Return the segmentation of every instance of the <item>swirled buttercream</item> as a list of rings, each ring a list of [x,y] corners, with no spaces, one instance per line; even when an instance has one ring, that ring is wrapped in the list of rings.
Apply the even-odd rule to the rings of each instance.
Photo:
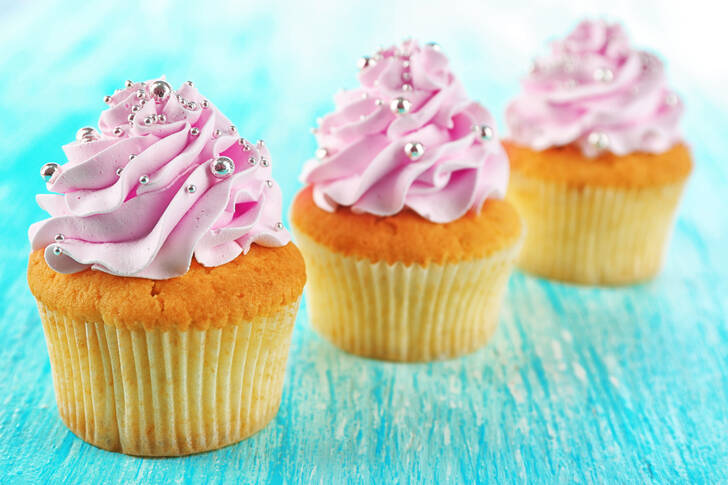
[[[47,188],[56,194],[37,195],[38,204],[52,217],[31,225],[29,232],[32,250],[45,249],[45,258],[51,268],[62,273],[73,273],[90,268],[121,276],[167,279],[187,273],[193,256],[203,266],[220,266],[248,251],[252,243],[273,247],[286,245],[291,238],[280,222],[282,199],[279,187],[271,178],[270,154],[262,142],[254,145],[239,137],[232,123],[189,82],[175,92],[163,78],[141,83],[127,82],[127,87],[106,98],[109,107],[100,115],[99,128],[80,129],[75,141],[63,147],[68,163],[43,168]]]
[[[620,25],[597,21],[583,21],[564,39],[551,43],[551,54],[536,60],[529,75],[524,79],[522,92],[508,105],[506,116],[511,138],[517,143],[538,150],[575,143],[588,156],[595,156],[605,149],[619,155],[638,151],[657,153],[665,151],[681,139],[679,121],[683,111],[683,105],[679,97],[668,88],[662,62],[653,54],[633,49]]]
[[[479,211],[487,198],[504,197],[509,171],[507,157],[496,135],[494,120],[484,107],[468,98],[462,85],[449,69],[449,61],[436,44],[421,45],[413,41],[405,41],[402,45],[381,50],[371,57],[361,58],[358,88],[338,93],[335,97],[336,110],[322,119],[315,132],[318,143],[317,158],[306,163],[301,180],[312,187],[314,199],[319,208],[333,212],[337,206],[349,206],[353,211],[389,216],[408,208],[432,222],[443,223],[458,219],[470,210]]]

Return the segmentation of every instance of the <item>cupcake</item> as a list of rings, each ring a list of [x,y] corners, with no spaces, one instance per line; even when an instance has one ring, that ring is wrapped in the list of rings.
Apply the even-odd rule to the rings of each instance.
[[[496,135],[493,120],[485,108],[468,98],[463,87],[450,70],[448,60],[435,43],[423,46],[408,40],[400,46],[388,48],[360,61],[359,88],[341,92],[335,98],[336,110],[322,119],[315,131],[319,146],[315,158],[304,165],[302,180],[307,186],[296,196],[291,212],[293,233],[306,261],[308,275],[307,306],[312,325],[325,337],[343,350],[365,357],[397,361],[425,361],[459,356],[482,347],[495,331],[500,306],[522,239],[521,221],[511,204],[503,200],[509,172],[507,157]]]
[[[681,137],[678,125],[684,108],[681,99],[667,86],[662,62],[652,54],[632,48],[622,28],[602,21],[584,21],[564,39],[552,42],[550,54],[535,61],[531,73],[524,79],[522,92],[508,106],[506,116],[511,138],[504,143],[510,158],[512,170],[507,199],[515,205],[524,219],[528,230],[519,265],[524,270],[549,278],[588,284],[628,284],[651,278],[660,270],[684,185],[692,169],[691,154]]]
[[[265,426],[278,412],[290,338],[305,279],[304,261],[281,222],[281,192],[271,177],[270,156],[262,141],[254,146],[238,136],[232,123],[188,82],[175,92],[163,78],[142,83],[126,82],[126,88],[104,98],[109,106],[100,116],[99,129],[81,128],[73,142],[63,147],[69,162],[62,165],[48,163],[40,170],[52,194],[37,196],[38,204],[52,216],[30,227],[29,287],[36,299],[46,339],[59,413],[72,433],[100,448],[134,455],[177,456],[214,449],[242,440]]]

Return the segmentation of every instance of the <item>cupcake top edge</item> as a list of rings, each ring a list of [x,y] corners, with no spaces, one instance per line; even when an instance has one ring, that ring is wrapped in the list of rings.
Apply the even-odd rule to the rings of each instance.
[[[577,145],[585,156],[594,157],[605,151],[620,155],[636,152],[662,153],[682,140],[679,124],[684,108],[681,98],[668,86],[662,61],[654,54],[633,48],[621,25],[600,20],[583,20],[565,38],[552,41],[549,54],[535,59],[528,74],[523,80],[521,93],[508,105],[505,116],[510,137],[514,142],[538,150],[572,144]]]
[[[437,44],[407,40],[400,44],[378,50],[374,55],[361,58],[359,64],[358,87],[335,94],[335,110],[321,119],[314,131],[318,144],[315,158],[305,163],[301,177],[302,182],[312,187],[316,206],[331,213],[339,206],[349,207],[354,212],[390,217],[408,208],[435,224],[457,220],[471,210],[478,212],[487,198],[502,198],[505,194],[509,172],[508,160],[496,132],[495,123],[490,113],[481,105],[468,97],[463,86],[450,69],[448,59]]]
[[[68,160],[65,164],[47,163],[40,169],[48,190],[56,193],[37,195],[37,202],[51,217],[30,226],[29,237],[33,250],[45,249],[45,260],[51,268],[60,273],[75,273],[89,268],[120,276],[167,279],[187,273],[193,256],[203,266],[220,266],[249,251],[252,243],[270,247],[282,247],[291,240],[281,221],[283,195],[271,175],[271,157],[264,142],[251,143],[238,135],[235,126],[188,81],[176,90],[162,77],[144,82],[127,81],[124,88],[105,98],[108,108],[101,113],[97,128],[85,127],[76,132],[76,140],[63,147]]]

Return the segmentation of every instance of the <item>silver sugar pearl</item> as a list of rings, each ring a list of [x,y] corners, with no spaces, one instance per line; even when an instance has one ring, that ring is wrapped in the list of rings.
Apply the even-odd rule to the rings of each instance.
[[[54,255],[59,256],[63,254],[63,249],[58,246],[54,246],[53,250],[52,251]]]
[[[185,82],[185,84],[191,87],[195,85],[194,84],[193,82],[188,80],[188,81]]]
[[[136,97],[140,99],[144,98],[145,94],[143,90],[142,89],[138,89],[136,93]]]
[[[199,135],[200,131],[197,127],[192,127],[190,130],[190,135],[195,137]]]
[[[232,125],[229,127],[229,131],[231,134],[235,134],[237,132],[237,128],[233,125]]]
[[[163,80],[155,80],[151,85],[149,91],[152,98],[157,104],[161,103],[165,101],[170,97],[172,92],[172,88],[170,84]]]
[[[218,178],[226,177],[234,173],[235,169],[235,165],[232,159],[225,156],[221,156],[211,161],[210,166],[210,170],[213,175]]]
[[[397,97],[392,100],[390,104],[390,108],[393,113],[397,115],[407,114],[411,109],[412,105],[410,101],[405,98],[401,97]]]
[[[130,113],[127,118],[129,122],[132,122],[134,120],[135,116],[135,114],[134,113]]]
[[[282,231],[284,228],[284,226],[282,222],[277,222],[274,227],[276,231]]]
[[[203,109],[207,109],[209,106],[209,101],[206,99],[201,101],[201,105]]]
[[[122,172],[123,172],[123,168],[117,168],[116,170],[116,174],[117,176],[121,176]]]
[[[154,123],[154,119],[152,116],[148,116],[144,118],[143,123],[145,126],[149,126]]]
[[[381,106],[383,105],[383,101],[380,99],[376,99],[375,101],[375,105],[377,106]]]
[[[408,158],[412,160],[416,160],[422,157],[425,149],[421,142],[408,142],[404,147],[404,151]]]
[[[410,61],[408,60],[406,60],[402,62],[402,67],[405,68],[405,69],[410,67]]]
[[[252,166],[256,165],[257,161],[254,157],[250,157],[248,160],[248,163]]]
[[[166,115],[164,114],[161,114],[157,115],[157,122],[160,123],[166,123],[167,119]]]
[[[63,234],[60,233],[55,235],[54,239],[56,242],[60,242],[64,241],[65,238]]]
[[[149,176],[145,175],[143,175],[139,177],[139,182],[141,185],[145,185],[149,183],[150,181],[150,180]]]
[[[611,82],[614,77],[612,70],[607,68],[597,68],[593,73],[593,77],[595,81],[600,82]]]
[[[128,160],[131,161],[136,158],[136,155],[135,154],[131,154],[128,156]]]
[[[40,172],[42,178],[47,182],[60,170],[59,164],[53,162],[47,163],[42,166]]]
[[[261,158],[260,162],[261,166],[265,167],[269,167],[270,165],[270,164],[269,160],[265,158]]]
[[[195,193],[197,189],[195,185],[194,184],[190,184],[185,187],[185,191],[190,194]]]
[[[134,83],[130,80],[126,80],[125,83],[125,87],[128,88],[132,87]]]
[[[321,160],[325,159],[328,155],[328,151],[325,147],[321,147],[316,150],[315,155],[317,159]]]
[[[112,102],[112,97],[108,95],[107,95],[105,96],[104,97],[104,103],[109,104]]]
[[[412,91],[413,88],[411,84],[407,83],[406,83],[402,85],[402,90],[405,91]]]
[[[244,138],[241,138],[238,140],[238,144],[241,145],[243,150],[246,151],[250,151],[251,147],[248,143]]]
[[[427,42],[425,45],[430,48],[434,50],[438,51],[440,50],[440,46],[438,43],[434,42]]]
[[[408,81],[411,80],[411,74],[408,72],[403,72],[402,74],[402,78],[404,81]]]
[[[131,111],[134,113],[138,112],[141,108],[141,106],[139,105],[134,105],[131,107]]]
[[[484,141],[487,141],[492,139],[494,135],[494,130],[490,126],[486,125],[473,125],[473,130],[480,139]]]
[[[215,129],[212,136],[214,137],[212,138],[217,138],[221,136],[222,133],[220,129]]]
[[[76,141],[91,141],[99,139],[99,135],[95,128],[91,127],[83,127],[77,131],[76,136]]]
[[[192,111],[193,111],[197,110],[197,103],[193,102],[195,101],[191,101],[187,104],[187,108]]]
[[[119,127],[114,128],[113,133],[115,136],[119,137],[123,135],[124,134],[124,130],[122,127],[118,126]]]
[[[609,139],[607,134],[600,132],[593,132],[588,135],[587,141],[590,145],[599,150],[603,150],[609,147]]]
[[[267,179],[266,182],[265,182],[268,188],[272,188],[273,186],[273,181],[271,179]]]
[[[358,61],[358,66],[360,70],[370,67],[376,64],[376,60],[368,56],[362,56]]]

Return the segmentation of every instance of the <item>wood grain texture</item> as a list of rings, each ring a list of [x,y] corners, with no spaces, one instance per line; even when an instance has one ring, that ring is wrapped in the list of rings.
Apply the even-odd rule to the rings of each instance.
[[[27,226],[44,216],[32,198],[44,189],[36,171],[43,162],[63,159],[59,146],[72,138],[77,128],[94,122],[102,105],[100,98],[128,79],[143,79],[165,72],[175,86],[190,77],[251,138],[265,136],[273,154],[274,171],[288,205],[298,187],[297,173],[315,147],[306,127],[331,107],[330,96],[342,81],[353,83],[353,62],[362,47],[351,37],[322,54],[334,71],[323,73],[300,59],[273,10],[237,11],[178,7],[180,31],[154,20],[168,7],[146,4],[147,15],[135,14],[123,4],[73,10],[57,1],[26,8],[12,3],[0,19],[0,94],[9,101],[0,120],[0,223],[4,251],[0,261],[0,483],[235,483],[473,483],[477,482],[728,483],[728,252],[725,245],[728,226],[726,114],[696,82],[682,87],[689,108],[683,125],[696,157],[696,171],[688,184],[664,272],[650,284],[619,289],[584,288],[554,283],[517,273],[512,277],[497,333],[488,347],[466,358],[434,364],[398,365],[360,359],[338,351],[312,331],[303,306],[294,333],[281,409],[271,424],[248,441],[214,452],[177,459],[139,459],[98,450],[73,436],[59,420],[41,324],[25,279],[28,249]],[[484,85],[496,111],[513,92],[513,78]],[[473,81],[489,78],[487,65],[463,73],[470,93],[484,88]],[[455,51],[459,66],[488,53]],[[206,32],[187,45],[190,26]],[[387,2],[372,2],[371,9],[385,15]],[[383,26],[373,44],[391,40]]]

